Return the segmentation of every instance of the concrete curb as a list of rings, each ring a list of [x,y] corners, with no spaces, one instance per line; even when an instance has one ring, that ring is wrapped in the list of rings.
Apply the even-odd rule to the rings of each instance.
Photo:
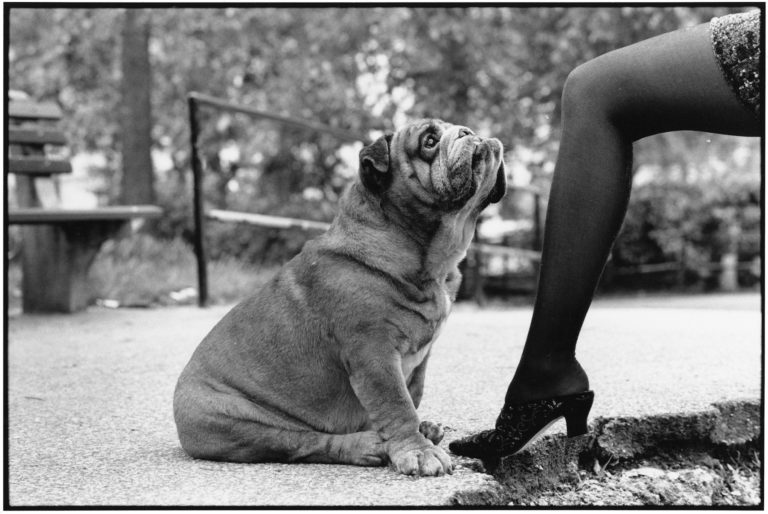
[[[642,418],[619,418],[595,420],[595,429],[598,434],[596,445],[601,457],[612,457],[616,459],[630,459],[647,452],[660,443],[691,442],[732,445],[748,442],[760,435],[760,403],[742,400],[713,404],[710,410],[688,415],[682,414],[661,415]]]
[[[607,460],[626,462],[651,454],[660,446],[697,446],[711,449],[753,443],[761,437],[761,419],[762,409],[760,400],[739,400],[713,404],[711,409],[699,412],[633,417],[596,418],[590,425],[590,435],[568,439],[564,434],[546,436],[525,451],[497,462],[484,462],[485,469],[497,479],[498,483],[486,489],[459,491],[450,498],[452,505],[509,505],[555,489],[560,485],[578,480],[578,471],[596,459],[603,462]]]

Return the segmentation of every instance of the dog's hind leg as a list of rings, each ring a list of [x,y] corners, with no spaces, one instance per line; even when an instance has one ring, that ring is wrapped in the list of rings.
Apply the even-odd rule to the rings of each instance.
[[[269,426],[253,421],[237,420],[232,423],[227,431],[217,430],[204,435],[198,431],[193,437],[180,437],[184,449],[191,457],[210,460],[240,462],[298,462],[350,464],[364,466],[378,466],[386,464],[388,459],[383,441],[375,431],[367,431],[344,434],[333,434],[311,431],[281,429]]]
[[[261,406],[239,396],[212,390],[193,381],[188,381],[176,390],[174,401],[174,416],[182,448],[193,458],[221,461],[244,462],[298,462],[341,463],[368,466],[384,465],[388,460],[384,442],[376,432],[370,430],[344,434],[323,433],[295,419],[283,416],[271,409]]]
[[[319,432],[298,432],[275,429],[269,429],[275,432],[270,438],[271,449],[281,448],[285,453],[285,460],[292,462],[333,463],[367,466],[380,466],[388,463],[388,458],[383,441],[375,431],[366,431],[347,434],[330,434]]]
[[[335,463],[365,466],[378,466],[386,464],[388,460],[383,441],[375,431],[366,431],[347,434],[330,434],[318,432],[282,432],[279,436],[287,442],[286,447],[290,452],[288,460],[295,462]]]

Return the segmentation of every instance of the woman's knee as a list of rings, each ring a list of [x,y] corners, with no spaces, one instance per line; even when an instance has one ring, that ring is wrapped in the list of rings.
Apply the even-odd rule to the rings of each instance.
[[[592,87],[592,82],[588,67],[588,62],[573,69],[568,75],[564,84],[562,96],[562,105],[563,113],[566,114],[582,105],[591,99]]]
[[[573,69],[569,74],[564,85],[562,100],[562,109],[563,119],[571,122],[586,121],[592,122],[596,121],[616,123],[620,121],[627,105],[627,97],[628,89],[621,65],[606,56],[602,56],[580,65]]]

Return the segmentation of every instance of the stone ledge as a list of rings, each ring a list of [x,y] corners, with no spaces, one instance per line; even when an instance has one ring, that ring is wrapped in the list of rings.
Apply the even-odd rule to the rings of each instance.
[[[661,445],[695,445],[712,447],[740,445],[757,440],[761,435],[761,400],[739,400],[713,404],[711,408],[701,412],[635,417],[598,418],[591,423],[590,435],[573,438],[560,434],[546,436],[526,450],[497,462],[483,462],[486,472],[493,474],[500,485],[484,490],[468,490],[455,493],[450,502],[459,505],[507,505],[518,499],[553,490],[563,484],[570,484],[579,480],[579,469],[596,460],[629,461],[651,453]]]

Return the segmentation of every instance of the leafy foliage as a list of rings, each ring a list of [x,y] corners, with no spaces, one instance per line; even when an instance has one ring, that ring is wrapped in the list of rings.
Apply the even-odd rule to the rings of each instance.
[[[745,9],[704,6],[692,7],[555,7],[543,6],[300,8],[153,8],[149,51],[152,65],[153,139],[155,152],[166,156],[171,165],[156,170],[156,192],[168,215],[154,229],[161,237],[189,236],[191,229],[191,192],[187,93],[198,91],[274,113],[309,119],[360,134],[361,139],[392,129],[408,118],[433,116],[469,126],[503,139],[512,168],[532,174],[531,182],[546,191],[557,152],[560,98],[565,79],[572,68],[602,53],[668,31],[707,21],[713,16]],[[64,127],[71,140],[73,153],[88,151],[106,156],[106,166],[93,172],[114,185],[120,170],[119,98],[119,28],[125,9],[23,8],[10,9],[9,85],[38,99],[57,101],[65,111]],[[354,170],[344,158],[338,139],[205,108],[201,119],[207,202],[212,206],[325,220],[332,216],[335,202]],[[746,147],[757,156],[757,144],[726,137],[676,133],[645,139],[635,149],[637,168],[656,169],[656,178],[674,175],[685,183],[718,178],[706,176],[715,161],[722,163],[718,174],[749,174],[757,165],[722,158]],[[628,263],[673,253],[677,236],[695,240],[694,226],[664,226],[660,218],[683,220],[697,210],[698,198],[683,201],[683,190],[657,188],[640,191],[627,226],[644,235],[622,251]],[[223,254],[238,255],[257,261],[286,259],[308,236],[213,224],[209,227],[210,246]],[[642,195],[667,194],[668,212],[647,206],[655,201]],[[653,233],[638,229],[642,223],[652,223]],[[114,189],[107,191],[113,200],[120,193]],[[680,194],[680,204],[671,200],[671,194]],[[654,219],[643,221],[642,212]]]
[[[759,184],[753,183],[732,184],[728,189],[712,183],[695,184],[679,182],[662,183],[651,183],[636,187],[620,234],[614,246],[612,254],[612,267],[630,267],[646,264],[683,263],[683,271],[694,281],[711,278],[710,263],[718,263],[724,254],[733,252],[742,264],[761,257],[760,240],[760,211]],[[673,273],[645,279],[646,285],[656,282],[666,287],[679,284],[679,278]],[[608,287],[623,284],[609,271],[603,285]],[[744,279],[750,285],[755,281],[753,277]]]
[[[93,299],[117,300],[121,306],[176,305],[173,294],[195,286],[196,282],[194,255],[190,247],[180,239],[158,240],[146,234],[139,234],[129,238],[107,241],[98,253],[90,270],[89,282]],[[277,268],[255,268],[239,259],[228,257],[210,263],[209,272],[215,279],[211,284],[211,300],[216,303],[226,303],[242,299],[264,285],[276,272]]]

